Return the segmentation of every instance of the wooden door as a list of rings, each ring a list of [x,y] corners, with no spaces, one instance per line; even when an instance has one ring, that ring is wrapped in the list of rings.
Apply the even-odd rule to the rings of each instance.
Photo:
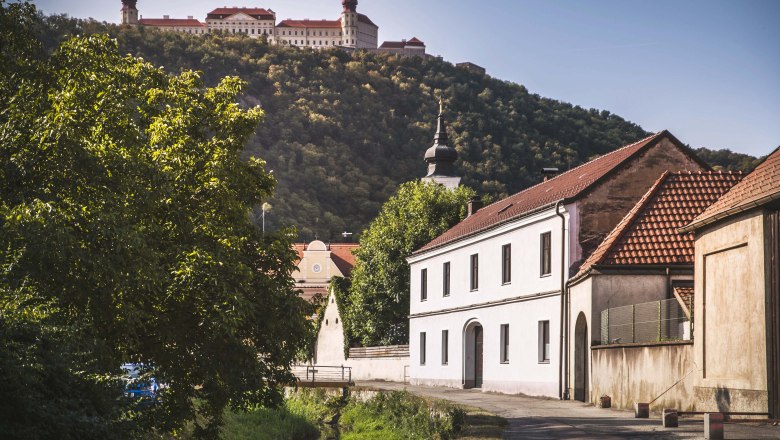
[[[483,379],[483,328],[480,326],[476,326],[474,329],[475,343],[475,388],[481,388]]]

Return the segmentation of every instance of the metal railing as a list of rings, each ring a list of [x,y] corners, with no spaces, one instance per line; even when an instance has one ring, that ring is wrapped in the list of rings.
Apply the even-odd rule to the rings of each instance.
[[[655,342],[691,339],[692,335],[691,331],[692,325],[676,298],[656,301],[606,309],[601,313],[601,344],[607,344]]]
[[[353,383],[351,376],[351,367],[347,366],[300,365],[292,367],[292,372],[297,378],[299,382],[339,382],[351,384]]]

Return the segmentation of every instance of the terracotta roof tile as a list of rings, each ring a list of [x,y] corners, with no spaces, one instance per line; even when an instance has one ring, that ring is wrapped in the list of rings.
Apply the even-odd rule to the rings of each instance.
[[[678,229],[700,214],[744,177],[741,172],[700,172],[665,172],[622,220],[607,236],[585,262],[573,280],[582,277],[594,266],[605,265],[693,264],[694,254],[694,241],[692,235],[679,233]]]
[[[283,20],[276,26],[279,27],[312,28],[334,28],[341,29],[341,20],[287,20]]]
[[[551,207],[558,201],[570,202],[585,194],[590,188],[634,157],[664,138],[668,138],[683,149],[682,143],[665,130],[611,152],[550,179],[483,208],[459,223],[415,252],[421,253],[479,233],[547,207]]]
[[[346,277],[350,276],[352,270],[356,263],[356,258],[352,251],[360,247],[358,243],[348,243],[346,244],[329,244],[327,249],[331,251],[331,258],[342,273]],[[298,258],[295,263],[297,265],[303,257],[303,251],[306,250],[307,244],[303,243],[294,243],[294,249],[298,256]]]
[[[271,12],[265,9],[259,8],[233,7],[221,7],[213,10],[207,14],[207,19],[218,19],[222,17],[230,16],[239,13],[243,13],[257,19],[268,20],[275,20],[275,15]]]
[[[181,19],[159,18],[142,18],[138,20],[139,25],[150,26],[182,27],[205,27],[205,24],[196,19]]]
[[[756,206],[760,206],[772,200],[780,199],[780,147],[778,147],[743,180],[724,195],[686,226],[680,229],[687,232],[693,230],[731,215]]]

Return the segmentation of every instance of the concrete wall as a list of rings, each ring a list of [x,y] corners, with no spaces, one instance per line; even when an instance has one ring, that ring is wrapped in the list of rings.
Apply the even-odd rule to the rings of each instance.
[[[345,365],[352,368],[352,377],[354,381],[378,380],[400,382],[404,382],[405,379],[404,374],[410,364],[410,357],[380,357],[376,358],[350,358],[346,361]]]
[[[696,376],[696,397],[703,410],[767,411],[767,381],[766,358],[764,226],[762,211],[754,211],[697,232],[695,263],[695,358],[700,370]]]
[[[647,403],[652,401],[662,394],[651,406],[651,411],[659,411],[665,408],[676,408],[680,410],[692,410],[696,408],[694,394],[695,366],[693,360],[693,344],[687,341],[652,344],[629,344],[594,347],[591,354],[592,358],[590,390],[590,403],[597,404],[600,396],[607,395],[611,397],[613,407],[626,409],[633,408],[633,404],[637,402]],[[669,391],[664,393],[668,387],[672,387]],[[680,380],[676,386],[671,386]]]

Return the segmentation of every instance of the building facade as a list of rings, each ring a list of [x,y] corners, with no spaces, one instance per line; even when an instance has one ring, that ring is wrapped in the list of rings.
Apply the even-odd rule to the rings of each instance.
[[[378,26],[367,16],[357,12],[358,0],[342,0],[343,10],[339,18],[334,20],[286,19],[276,24],[276,13],[271,9],[239,7],[225,7],[217,8],[208,12],[205,24],[191,17],[184,19],[172,19],[167,16],[160,18],[139,18],[136,0],[122,0],[122,23],[193,34],[219,33],[245,35],[252,38],[265,38],[273,44],[320,49],[335,47],[376,50],[378,45]],[[418,46],[420,42],[411,42]]]
[[[419,56],[424,57],[426,54],[426,46],[424,42],[415,37],[408,40],[394,41],[386,41],[378,48],[378,52],[394,54],[404,56]]]
[[[695,233],[695,314],[698,318],[694,343],[694,356],[697,367],[694,376],[694,396],[699,410],[768,412],[771,418],[780,417],[780,147],[772,153],[750,174],[682,230]]]
[[[665,131],[610,153],[484,208],[471,210],[467,218],[408,257],[410,268],[410,381],[415,384],[471,388],[501,392],[556,397],[564,397],[563,380],[563,290],[568,277],[595,248],[594,237],[603,238],[611,231],[663,172],[669,169],[705,169],[706,165],[670,134]]]
[[[615,407],[628,408],[636,401],[651,401],[668,386],[670,373],[657,361],[653,363],[659,373],[638,375],[635,379],[621,377],[621,371],[603,367],[604,363],[592,360],[593,347],[599,347],[601,358],[613,357],[609,350],[632,360],[620,347],[628,345],[640,352],[643,344],[650,348],[646,351],[690,350],[693,317],[694,241],[692,236],[679,233],[678,228],[686,225],[742,179],[740,172],[678,171],[665,172],[588,258],[574,277],[567,282],[568,327],[567,362],[565,368],[565,387],[574,399],[596,404],[601,395],[610,395]],[[669,393],[657,403],[676,408],[684,408],[680,393]],[[639,395],[641,387],[618,387],[624,380],[644,380],[647,395]],[[658,342],[680,340],[681,347],[656,346]]]

